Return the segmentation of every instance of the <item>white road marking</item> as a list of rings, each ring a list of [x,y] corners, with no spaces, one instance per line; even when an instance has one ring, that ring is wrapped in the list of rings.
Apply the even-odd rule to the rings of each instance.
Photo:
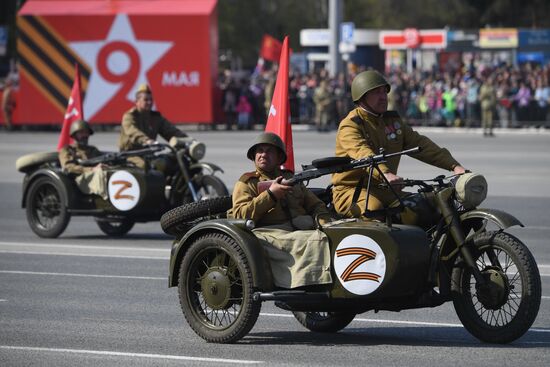
[[[40,352],[49,352],[73,354],[87,354],[92,355],[115,356],[135,358],[145,358],[163,360],[181,360],[219,363],[250,364],[256,364],[265,363],[264,361],[244,360],[213,358],[195,357],[174,355],[152,354],[138,353],[118,352],[110,351],[90,350],[55,348],[25,347],[21,346],[0,346],[0,349],[9,350],[35,351]]]
[[[354,318],[354,322],[382,323],[397,324],[410,325],[429,326],[458,327],[463,328],[463,324],[445,323],[432,322],[410,321],[397,320],[379,319]],[[281,317],[286,318],[295,318],[292,314],[265,313],[264,313],[260,313],[261,316]],[[530,331],[548,333],[550,332],[548,329],[542,329],[532,328],[528,330]]]
[[[90,257],[124,258],[133,259],[162,260],[168,260],[170,256],[170,249],[162,249],[135,247],[92,246],[72,244],[54,244],[32,243],[0,242],[0,253],[26,254],[35,255],[77,256]]]
[[[161,280],[165,281],[169,278],[165,277],[157,277],[135,276],[108,275],[87,274],[67,273],[38,272],[24,271],[16,271],[0,270],[0,273],[15,274],[38,275],[66,276],[77,277],[81,277],[104,278],[115,278],[128,279],[151,280]]]

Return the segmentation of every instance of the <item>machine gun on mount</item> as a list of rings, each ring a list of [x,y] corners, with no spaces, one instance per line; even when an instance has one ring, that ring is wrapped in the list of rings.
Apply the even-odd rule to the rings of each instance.
[[[353,160],[349,157],[331,157],[314,160],[310,165],[302,165],[303,171],[296,174],[291,178],[287,179],[282,179],[279,183],[286,185],[294,185],[301,182],[308,182],[313,179],[329,174],[338,173],[369,167],[374,167],[368,174],[367,180],[367,202],[369,195],[374,169],[378,170],[386,185],[394,194],[400,205],[390,208],[386,208],[379,210],[370,210],[366,207],[363,215],[370,218],[380,216],[385,216],[386,220],[391,222],[391,214],[399,213],[404,207],[400,197],[384,176],[377,165],[384,162],[389,158],[395,156],[413,154],[421,151],[421,147],[415,147],[405,150],[392,153],[386,153],[382,147],[379,154],[355,160]],[[260,193],[269,189],[274,180],[260,181],[257,186]],[[358,183],[356,189],[354,196],[355,203],[363,186],[364,182],[362,178]]]
[[[145,148],[134,150],[119,152],[109,152],[90,159],[80,160],[77,162],[83,166],[92,167],[103,163],[113,165],[120,165],[126,163],[126,159],[131,156],[142,156],[153,155],[154,153],[165,149],[164,145],[159,144],[157,145],[151,145]]]

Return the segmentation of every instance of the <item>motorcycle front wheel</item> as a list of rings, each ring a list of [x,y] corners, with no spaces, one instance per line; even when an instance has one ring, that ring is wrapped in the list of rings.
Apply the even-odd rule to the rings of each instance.
[[[522,336],[532,325],[538,313],[541,300],[541,281],[537,265],[534,258],[528,249],[519,239],[505,232],[482,232],[473,236],[472,256],[485,281],[484,285],[477,283],[471,271],[463,262],[454,268],[452,277],[453,281],[453,304],[459,318],[466,329],[474,336],[483,341],[491,343],[509,343]]]
[[[219,177],[212,175],[203,175],[200,179],[195,185],[198,197],[202,200],[206,200],[229,195],[228,189],[224,183]]]

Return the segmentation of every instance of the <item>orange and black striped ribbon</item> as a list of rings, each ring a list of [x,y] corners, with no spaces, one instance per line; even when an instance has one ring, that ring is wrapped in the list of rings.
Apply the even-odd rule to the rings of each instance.
[[[75,64],[78,64],[81,72],[81,83],[83,92],[86,90],[91,71],[89,67],[72,51],[66,40],[40,16],[19,16],[17,20],[18,30],[18,38],[17,47],[20,60],[20,70],[35,87],[59,110],[64,114],[70,96],[75,74]]]

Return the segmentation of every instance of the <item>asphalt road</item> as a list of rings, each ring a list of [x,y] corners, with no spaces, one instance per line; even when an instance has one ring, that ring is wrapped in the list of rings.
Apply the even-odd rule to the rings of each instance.
[[[73,218],[66,231],[58,239],[40,239],[31,232],[20,204],[23,175],[15,170],[14,162],[22,154],[55,150],[57,133],[32,132],[0,133],[0,366],[148,366],[189,365],[198,366],[262,364],[272,366],[340,365],[345,366],[453,366],[460,364],[491,366],[523,365],[550,366],[550,228],[547,211],[550,206],[550,194],[546,182],[550,177],[550,135],[546,132],[497,132],[497,138],[484,138],[476,131],[450,131],[427,130],[423,132],[441,145],[449,148],[460,162],[469,169],[485,174],[489,183],[489,196],[483,206],[509,211],[525,224],[525,228],[515,228],[510,231],[524,241],[536,257],[542,277],[543,298],[539,315],[532,328],[520,339],[508,345],[492,345],[479,342],[462,327],[450,303],[433,309],[361,314],[345,329],[337,334],[321,335],[306,331],[291,315],[267,302],[262,305],[262,313],[250,334],[235,345],[218,345],[205,343],[187,326],[181,312],[176,288],[167,288],[168,261],[171,238],[163,234],[158,223],[138,224],[125,238],[111,239],[106,238],[91,218]],[[219,165],[226,171],[220,175],[230,189],[241,173],[253,167],[243,156],[258,132],[192,131],[192,135],[208,144],[206,160]],[[333,154],[335,133],[294,131],[296,165]],[[443,172],[406,157],[402,162],[400,175],[410,178],[431,178]],[[115,150],[117,132],[97,132],[90,140],[102,150]],[[312,186],[324,186],[328,181],[319,179]]]

